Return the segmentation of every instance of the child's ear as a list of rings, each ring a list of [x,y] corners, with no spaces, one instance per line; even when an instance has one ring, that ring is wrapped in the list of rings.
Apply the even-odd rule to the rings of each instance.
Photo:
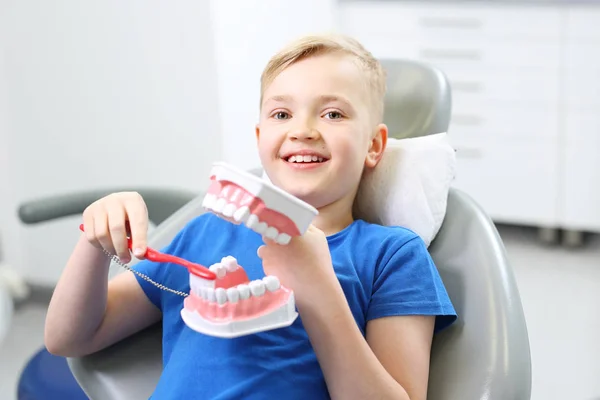
[[[376,129],[371,139],[369,144],[369,148],[365,162],[366,167],[370,168],[374,168],[379,162],[385,150],[387,144],[388,132],[388,127],[384,124],[379,124]]]
[[[255,126],[255,132],[257,142],[259,140],[260,132],[260,127],[258,123]]]

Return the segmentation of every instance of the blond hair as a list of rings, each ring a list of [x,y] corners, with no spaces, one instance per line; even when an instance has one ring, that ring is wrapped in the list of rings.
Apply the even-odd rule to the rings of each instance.
[[[329,35],[309,35],[301,37],[290,43],[273,56],[267,64],[261,76],[260,103],[262,108],[264,92],[273,81],[284,69],[297,62],[308,57],[332,53],[348,54],[357,62],[358,67],[362,69],[372,105],[373,116],[379,123],[383,119],[384,101],[386,89],[386,74],[380,62],[358,41],[348,36],[331,34]]]

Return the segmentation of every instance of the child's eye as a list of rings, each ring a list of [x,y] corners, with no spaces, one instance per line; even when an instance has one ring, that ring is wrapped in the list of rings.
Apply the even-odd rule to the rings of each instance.
[[[325,114],[327,118],[332,119],[339,119],[343,117],[341,113],[336,111],[331,111]]]
[[[288,113],[283,111],[280,111],[273,114],[273,118],[278,119],[285,119],[289,118],[289,114]]]

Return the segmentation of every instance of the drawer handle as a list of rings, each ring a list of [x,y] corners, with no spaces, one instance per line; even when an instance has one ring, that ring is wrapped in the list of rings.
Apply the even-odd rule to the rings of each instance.
[[[419,25],[424,27],[431,28],[450,28],[473,29],[480,29],[482,26],[482,21],[477,19],[467,18],[459,18],[453,19],[447,18],[427,17],[423,17],[419,19]]]
[[[475,115],[466,115],[456,114],[451,117],[451,124],[453,125],[470,126],[478,126],[482,125],[483,121],[484,120],[480,117]]]
[[[481,149],[475,148],[460,148],[456,149],[456,155],[457,157],[467,159],[465,158],[472,159],[480,159],[483,157],[483,153]]]
[[[461,60],[480,61],[482,57],[480,52],[476,50],[459,50],[437,49],[421,49],[419,53],[421,58],[434,59],[444,59]]]
[[[478,93],[482,91],[483,87],[483,85],[479,82],[468,82],[465,81],[461,82],[451,82],[451,86],[453,91],[457,91],[471,93]]]

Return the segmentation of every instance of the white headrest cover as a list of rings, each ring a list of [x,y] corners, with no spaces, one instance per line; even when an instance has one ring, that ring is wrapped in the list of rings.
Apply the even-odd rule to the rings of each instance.
[[[410,229],[420,236],[428,247],[437,234],[443,222],[446,212],[448,193],[456,172],[456,164],[455,151],[448,141],[446,132],[422,137],[397,140],[389,138],[383,157],[374,169],[365,171],[355,203],[355,217],[386,226],[400,226]]]
[[[448,193],[456,171],[455,151],[448,141],[446,132],[422,137],[399,140],[388,138],[386,150],[379,163],[374,169],[365,171],[355,202],[354,211],[355,217],[369,222],[387,226],[401,226],[411,230],[421,237],[427,246],[431,244],[443,222],[446,212]],[[263,171],[263,178],[269,182],[268,176]]]

